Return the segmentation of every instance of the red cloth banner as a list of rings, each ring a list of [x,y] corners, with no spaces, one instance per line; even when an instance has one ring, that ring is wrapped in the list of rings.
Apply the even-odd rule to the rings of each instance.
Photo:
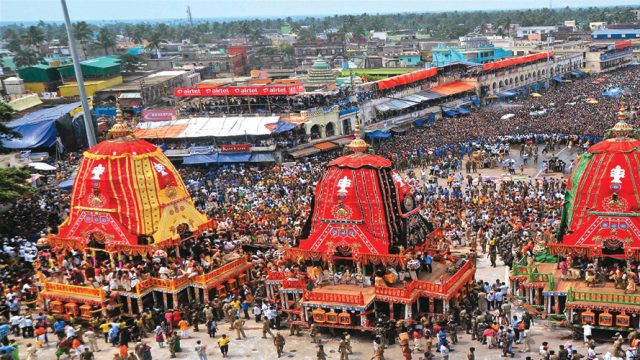
[[[543,52],[514,58],[510,58],[498,61],[483,64],[482,66],[484,71],[501,69],[502,68],[523,64],[535,61],[552,57],[555,54],[552,52]]]
[[[617,42],[614,44],[614,48],[617,49],[622,49],[633,46],[632,45],[632,43],[629,39],[628,41],[623,41]]]
[[[438,71],[437,67],[431,67],[433,68],[425,69],[421,70],[400,75],[377,81],[377,86],[379,90],[381,90],[411,83],[426,79],[437,75]]]
[[[171,120],[177,115],[177,111],[173,109],[169,109],[165,110],[142,110],[142,121],[148,122],[159,121],[164,121]]]
[[[243,86],[227,87],[205,88],[178,88],[174,89],[174,95],[177,97],[208,97],[231,96],[271,96],[294,95],[305,92],[304,84],[294,84],[292,85],[266,86]]]
[[[220,153],[233,153],[246,152],[250,152],[250,149],[251,145],[249,144],[225,144],[223,145],[219,145]]]

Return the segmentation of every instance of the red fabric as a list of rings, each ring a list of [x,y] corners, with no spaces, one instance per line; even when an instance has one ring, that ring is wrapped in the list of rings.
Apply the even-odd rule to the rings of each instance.
[[[391,161],[383,157],[377,155],[356,153],[349,155],[340,157],[330,162],[328,166],[347,167],[353,169],[358,169],[364,167],[380,168],[389,167],[392,165]]]
[[[445,95],[452,95],[472,90],[476,88],[477,81],[456,81],[451,83],[440,86],[432,88],[430,90],[437,93]]]
[[[81,239],[85,244],[88,243],[90,236],[100,243],[132,245],[137,244],[137,237],[133,235],[108,213],[99,213],[86,211],[82,211],[74,217],[74,221],[68,225],[60,228],[59,237],[67,239]]]
[[[190,197],[180,177],[168,158],[154,145],[142,140],[135,139],[130,141],[104,141],[88,150],[78,169],[71,197],[71,210],[69,218],[60,228],[60,238],[81,238],[85,243],[89,241],[93,232],[98,232],[93,235],[108,234],[105,238],[107,246],[118,245],[137,245],[137,235],[153,235],[160,227],[162,213],[167,205],[176,204]]]
[[[628,41],[623,41],[617,42],[614,44],[614,48],[617,49],[622,49],[633,46],[632,45],[632,43],[629,39]]]
[[[576,190],[572,209],[573,215],[567,229],[568,233],[563,237],[562,246],[575,246],[600,249],[604,246],[621,242],[626,252],[640,248],[640,217],[627,215],[640,213],[640,140],[620,140],[612,139],[600,142],[591,147],[588,151],[592,156],[582,176],[577,182],[568,184],[568,191]],[[623,176],[614,177],[616,171],[620,176],[620,171],[624,171]],[[612,196],[617,193],[618,201]]]
[[[417,71],[395,76],[385,79],[377,81],[377,86],[379,90],[381,90],[411,83],[426,79],[437,75],[438,71],[437,67],[433,67],[431,68]]]
[[[89,150],[88,153],[98,155],[104,155],[113,156],[125,154],[141,155],[143,154],[150,153],[157,150],[156,146],[146,141],[137,139],[132,139],[132,141],[105,141],[101,142]]]
[[[378,175],[378,170],[374,168],[341,168],[331,164],[329,170],[318,184],[315,192],[316,196],[310,238],[300,241],[300,249],[309,250],[333,254],[336,247],[341,246],[351,247],[354,256],[361,254],[388,254],[389,236],[387,229],[387,218],[381,186]]]
[[[398,199],[400,200],[405,198],[405,196],[410,195],[412,191],[410,185],[406,183],[400,174],[396,170],[392,170],[391,174],[395,185],[397,190]]]
[[[590,147],[587,151],[590,153],[597,153],[606,152],[610,153],[614,152],[619,153],[625,153],[633,151],[639,151],[640,147],[640,140],[628,140],[620,141],[616,139],[609,139],[597,143]]]
[[[541,53],[534,54],[502,60],[483,64],[483,71],[495,70],[511,66],[523,64],[543,59],[547,59],[547,57],[552,57],[554,53],[552,52],[545,52]]]
[[[293,84],[291,85],[263,86],[223,86],[212,88],[174,88],[174,97],[207,97],[230,96],[271,96],[294,95],[305,92],[304,84]]]

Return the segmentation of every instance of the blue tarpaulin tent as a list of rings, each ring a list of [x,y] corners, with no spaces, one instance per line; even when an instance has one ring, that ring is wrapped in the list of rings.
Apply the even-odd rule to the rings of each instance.
[[[75,178],[71,178],[69,179],[68,179],[59,183],[57,187],[60,189],[65,190],[71,190],[74,182]]]
[[[378,130],[374,130],[376,131],[369,132],[365,134],[368,137],[372,139],[380,139],[387,138],[391,137],[391,133],[390,133],[386,131]]]
[[[269,127],[274,126],[271,130],[272,133],[280,133],[292,130],[296,127],[296,124],[288,122],[277,122],[275,123],[266,125]]]
[[[455,110],[461,115],[468,115],[472,112],[471,111],[463,107],[460,107]]]
[[[116,113],[116,108],[114,107],[98,107],[94,108],[93,113],[99,116],[108,116],[115,117]]]
[[[67,117],[66,124],[62,124],[63,118],[73,110],[81,106],[81,102],[74,102],[36,111],[6,124],[10,128],[22,134],[22,138],[16,138],[8,140],[3,140],[3,147],[10,149],[24,149],[49,148],[55,145],[58,134],[56,123],[60,121],[59,125],[71,128],[71,117]]]
[[[449,117],[454,117],[458,115],[458,112],[454,109],[447,109],[443,110],[443,115]]]
[[[586,73],[581,70],[576,70],[572,72],[571,71],[571,75],[575,77],[582,77],[587,75]]]
[[[248,162],[251,158],[251,154],[249,153],[231,154],[221,154],[223,153],[219,154],[218,155],[217,163],[233,163]]]
[[[559,76],[554,76],[553,79],[554,80],[558,82],[562,83],[566,82],[566,80]]]
[[[622,89],[618,88],[610,88],[602,93],[603,96],[608,97],[618,97],[622,95]]]
[[[250,158],[249,162],[275,162],[275,159],[272,153],[253,153]]]
[[[183,158],[183,164],[185,165],[202,164],[217,163],[218,158],[218,154],[196,154],[198,155],[193,155],[187,156]]]
[[[511,98],[517,96],[517,93],[513,91],[509,90],[502,92],[499,95],[499,97],[504,98]]]

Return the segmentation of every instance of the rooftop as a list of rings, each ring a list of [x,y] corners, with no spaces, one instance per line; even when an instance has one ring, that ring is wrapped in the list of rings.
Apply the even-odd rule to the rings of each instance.
[[[640,34],[640,29],[599,29],[601,30],[596,30],[592,32],[592,35],[603,35],[624,34]]]

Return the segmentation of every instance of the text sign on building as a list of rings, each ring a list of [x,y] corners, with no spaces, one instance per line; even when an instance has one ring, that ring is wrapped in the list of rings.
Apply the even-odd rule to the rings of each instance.
[[[176,110],[172,109],[166,110],[143,110],[142,115],[142,120],[147,122],[158,121],[163,121],[172,120],[177,114]]]
[[[222,144],[224,145],[219,145],[220,153],[235,153],[246,152],[250,152],[250,149],[251,145],[249,144]]]
[[[305,89],[303,84],[293,84],[295,85],[273,86],[249,86],[227,87],[205,88],[178,88],[174,89],[174,95],[177,97],[206,97],[229,96],[270,96],[293,95],[303,93]]]

